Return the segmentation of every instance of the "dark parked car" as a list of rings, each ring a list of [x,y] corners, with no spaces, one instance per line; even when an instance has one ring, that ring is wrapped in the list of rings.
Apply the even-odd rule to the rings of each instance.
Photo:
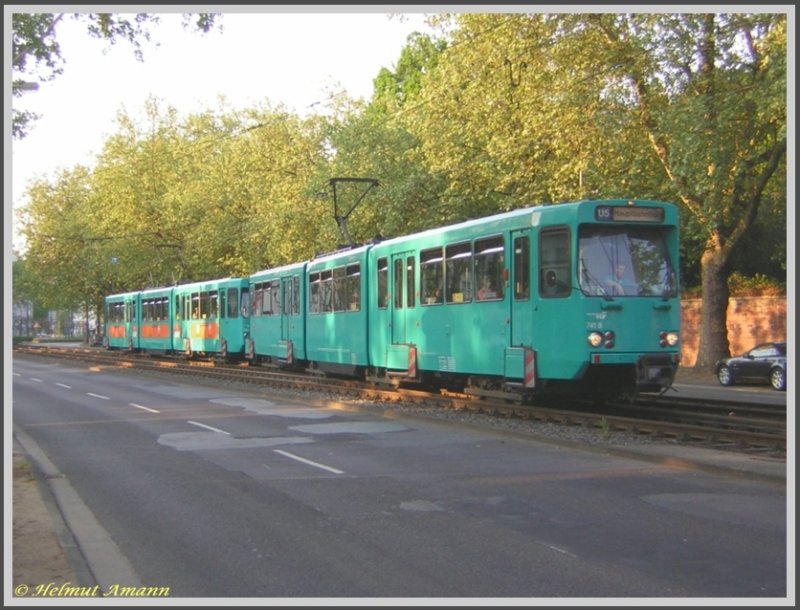
[[[775,390],[786,391],[786,342],[767,342],[756,346],[741,355],[722,359],[717,362],[715,368],[718,381],[723,385],[727,386],[737,383],[770,383]]]

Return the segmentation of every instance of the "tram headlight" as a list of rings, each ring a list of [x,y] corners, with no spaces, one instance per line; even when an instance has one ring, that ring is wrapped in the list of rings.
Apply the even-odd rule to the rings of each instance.
[[[587,338],[590,345],[595,348],[600,346],[603,341],[603,336],[598,332],[591,332]]]
[[[604,334],[604,346],[609,349],[614,347],[615,340],[615,336],[613,331],[606,331]]]
[[[677,332],[673,331],[661,331],[659,334],[659,345],[662,347],[673,347],[677,345],[679,341],[679,337]]]

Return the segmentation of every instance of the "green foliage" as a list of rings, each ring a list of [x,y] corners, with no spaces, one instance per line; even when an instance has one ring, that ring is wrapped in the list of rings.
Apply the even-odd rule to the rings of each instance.
[[[735,297],[776,296],[781,296],[785,297],[787,288],[785,281],[780,281],[762,274],[757,273],[752,276],[745,276],[738,272],[734,272],[728,277],[727,284],[729,290],[730,296]],[[682,296],[685,298],[702,298],[702,287],[697,285],[682,288]]]
[[[729,277],[728,284],[732,296],[786,296],[786,286],[785,282],[778,282],[762,274],[756,274],[751,277],[746,277],[734,271]]]

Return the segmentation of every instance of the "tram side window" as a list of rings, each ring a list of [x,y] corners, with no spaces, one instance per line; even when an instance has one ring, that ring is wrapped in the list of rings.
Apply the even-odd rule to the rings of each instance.
[[[465,303],[472,300],[472,251],[470,243],[448,245],[446,249],[446,282],[447,286],[446,299],[448,303]]]
[[[311,273],[309,276],[309,313],[321,313],[321,282],[319,273]]]
[[[292,296],[290,300],[291,306],[291,311],[294,315],[298,315],[300,311],[300,279],[298,275],[293,276],[291,284],[292,288]]]
[[[237,288],[228,288],[227,295],[227,318],[237,318],[239,314],[239,296]]]
[[[401,309],[403,305],[403,263],[402,259],[394,259],[394,271],[393,275],[394,281],[394,286],[393,290],[394,296],[394,309]]]
[[[280,315],[280,284],[279,280],[275,280],[265,283],[262,300],[262,313],[265,315]]]
[[[250,308],[250,294],[248,288],[243,288],[241,292],[241,308],[242,316],[246,318],[249,314]]]
[[[109,310],[109,320],[113,322],[119,323],[125,321],[125,305],[121,302],[116,303],[111,303]]]
[[[384,309],[388,307],[388,263],[387,258],[384,257],[377,260],[377,308]]]
[[[142,299],[142,322],[153,322],[162,320],[164,310],[163,303],[163,299],[159,298]]]
[[[407,281],[406,279],[407,293],[406,304],[408,308],[413,308],[415,305],[415,296],[416,292],[415,279],[415,259],[412,255],[406,258],[406,267]]]
[[[215,319],[218,317],[219,307],[219,292],[215,290],[208,293],[208,300],[207,315],[209,319]]]
[[[293,307],[292,305],[294,298],[294,286],[292,282],[284,280],[283,287],[284,285],[284,289],[281,294],[282,299],[281,303],[282,311],[284,311],[286,315],[291,315],[293,311]]]
[[[435,248],[420,252],[420,268],[422,299],[422,303],[426,305],[443,303],[444,269],[444,262],[441,248]]]
[[[345,272],[344,266],[333,269],[333,311],[345,311],[348,307],[348,296],[347,291],[348,287]]]
[[[324,313],[333,312],[333,279],[332,270],[325,270],[320,273],[321,283],[321,291],[320,291],[322,311]]]
[[[126,302],[125,313],[125,321],[128,322],[135,321],[137,316],[136,303],[132,301]]]
[[[514,296],[516,300],[527,300],[530,296],[530,238],[527,236],[519,237],[514,240]]]
[[[253,307],[252,310],[253,316],[261,316],[262,314],[261,307],[262,309],[263,295],[263,283],[257,283],[253,285],[253,304],[252,302]]]
[[[570,283],[569,232],[565,229],[555,229],[541,232],[539,242],[539,293],[545,297],[564,297],[569,295],[571,287]]]
[[[360,311],[360,293],[361,289],[360,274],[360,264],[356,263],[346,266],[346,272],[347,302],[350,311]]]
[[[477,294],[478,300],[499,300],[504,298],[504,282],[503,278],[504,264],[504,241],[502,235],[475,241],[475,251],[474,260]]]

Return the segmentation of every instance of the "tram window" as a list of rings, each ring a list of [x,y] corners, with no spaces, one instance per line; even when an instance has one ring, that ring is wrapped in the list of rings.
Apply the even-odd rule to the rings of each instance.
[[[361,288],[360,275],[360,264],[355,263],[347,266],[346,269],[346,283],[347,293],[346,295],[349,311],[360,311],[360,292]]]
[[[333,308],[334,311],[344,311],[348,308],[347,279],[346,281],[345,266],[334,268],[333,273],[333,295],[334,299]]]
[[[377,304],[378,308],[385,309],[388,305],[388,263],[387,258],[384,257],[377,260]]]
[[[219,293],[217,290],[208,293],[208,318],[212,319],[216,319],[218,317],[219,307]]]
[[[502,236],[498,236],[475,241],[474,265],[478,300],[498,300],[504,298],[504,283],[503,279],[504,261],[504,241]]]
[[[319,273],[311,273],[309,276],[309,300],[310,298],[309,309],[310,313],[321,313],[321,279]]]
[[[264,282],[261,286],[261,290],[260,313],[263,316],[270,315],[271,311],[271,282]]]
[[[545,297],[561,297],[568,296],[570,292],[569,255],[569,232],[565,229],[555,229],[553,230],[542,231],[539,241],[539,293]]]
[[[299,276],[293,276],[291,285],[292,285],[291,312],[296,315],[299,314],[299,310],[300,306],[299,304],[300,294],[300,280]]]
[[[407,294],[406,303],[408,308],[413,308],[415,305],[415,295],[416,291],[415,282],[415,259],[412,255],[406,258],[406,272],[407,278],[406,282],[407,290]]]
[[[261,306],[263,299],[263,283],[257,283],[253,285],[253,295],[252,299],[253,303],[253,307],[252,310],[253,316],[261,316]]]
[[[283,285],[284,289],[281,294],[282,299],[281,303],[282,311],[284,311],[286,315],[292,315],[292,303],[294,299],[294,287],[290,277],[289,281],[284,280]]]
[[[527,300],[530,295],[530,238],[527,236],[519,237],[514,240],[514,296],[516,300]]]
[[[136,320],[137,316],[136,303],[132,301],[126,302],[125,312],[126,322],[131,322]]]
[[[378,261],[377,277],[378,295],[378,309],[386,309],[389,305],[389,264],[385,258],[379,258]]]
[[[258,285],[258,290],[256,294],[256,308],[255,312],[261,315],[273,315],[277,313],[278,307],[277,299],[278,299],[278,281],[270,281],[264,282]]]
[[[444,271],[442,249],[439,248],[420,251],[420,266],[422,301],[424,305],[438,304],[443,302]]]
[[[394,259],[394,288],[393,290],[394,296],[393,300],[395,309],[400,309],[403,305],[403,263],[402,259]]]
[[[446,299],[448,303],[465,303],[471,301],[472,297],[472,253],[471,244],[467,243],[446,246],[446,267],[445,271],[447,288]]]
[[[241,292],[241,308],[242,316],[247,318],[250,310],[250,296],[249,289],[243,288]]]
[[[227,292],[227,317],[232,319],[238,317],[239,313],[239,309],[238,288],[229,288]]]
[[[320,273],[321,283],[321,288],[320,292],[321,300],[321,311],[325,313],[333,311],[333,278],[331,270],[325,270]]]
[[[280,315],[281,311],[280,306],[281,303],[280,298],[280,284],[279,280],[274,280],[268,284],[269,296],[269,308],[267,312],[268,315]]]

